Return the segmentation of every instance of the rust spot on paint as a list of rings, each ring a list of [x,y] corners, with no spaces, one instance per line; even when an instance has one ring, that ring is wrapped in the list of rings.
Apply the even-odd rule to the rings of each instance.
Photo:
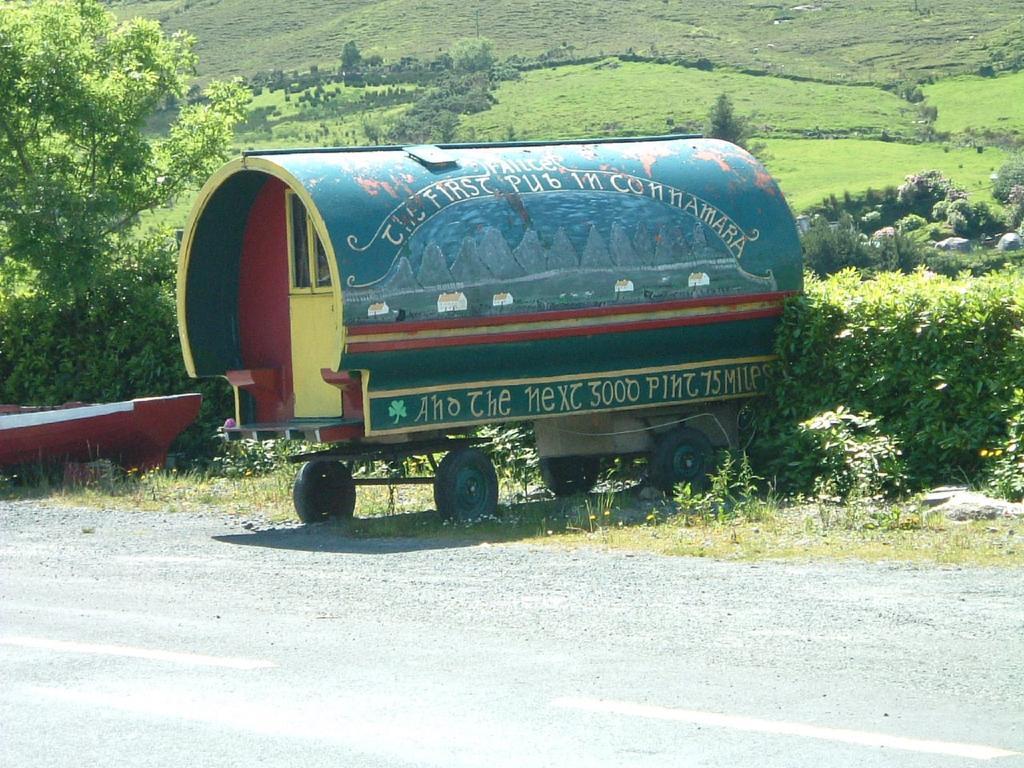
[[[395,198],[400,197],[392,185],[386,182],[364,177],[356,177],[354,181],[368,194],[375,197],[383,192]]]
[[[670,146],[664,146],[642,147],[637,146],[636,148],[629,148],[622,151],[623,156],[629,158],[637,160],[641,163],[648,178],[652,177],[654,163],[659,159],[671,156],[676,153]]]
[[[410,197],[414,195],[415,191],[412,186],[415,177],[409,174],[396,174],[391,177],[395,189],[405,197]]]
[[[724,170],[735,171],[737,162],[751,169],[753,173],[755,186],[770,195],[777,196],[779,191],[771,176],[757,159],[745,151],[738,148],[732,147],[723,153],[720,160],[715,160]],[[708,152],[703,152],[696,155],[707,154],[715,154]],[[727,162],[732,160],[732,166]]]
[[[755,169],[755,185],[760,189],[772,195],[778,195],[778,188],[774,183],[772,178],[762,166]]]
[[[506,201],[522,221],[526,228],[531,227],[531,220],[528,212],[520,196],[515,193],[507,193],[499,191],[495,193],[494,197]]]
[[[710,150],[701,150],[694,153],[695,158],[709,162],[714,162],[720,167],[723,172],[732,173],[733,169],[727,160],[725,156],[721,153]]]

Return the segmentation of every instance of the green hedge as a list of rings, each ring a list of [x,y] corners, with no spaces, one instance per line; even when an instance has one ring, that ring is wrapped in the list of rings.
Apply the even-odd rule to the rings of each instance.
[[[823,281],[808,277],[804,294],[788,302],[776,346],[782,360],[773,378],[771,392],[757,404],[755,455],[762,458],[761,469],[778,478],[784,490],[808,491],[814,486],[806,465],[795,459],[792,449],[799,422],[842,406],[850,412],[866,412],[879,419],[877,429],[901,445],[909,488],[949,482],[980,481],[985,470],[983,450],[1007,442],[1007,426],[1014,409],[1014,392],[1024,381],[1024,274],[1008,270],[977,278],[951,279],[922,272],[907,275],[884,274],[866,282],[850,270]]]
[[[232,411],[229,386],[217,380],[194,381],[186,377],[176,327],[173,281],[169,266],[131,264],[117,267],[97,277],[92,286],[77,300],[60,302],[41,294],[30,293],[6,297],[0,304],[0,402],[30,405],[57,404],[70,401],[103,402],[198,391],[204,394],[204,404],[198,421],[180,438],[174,449],[195,458],[211,454],[216,449],[215,430]]]

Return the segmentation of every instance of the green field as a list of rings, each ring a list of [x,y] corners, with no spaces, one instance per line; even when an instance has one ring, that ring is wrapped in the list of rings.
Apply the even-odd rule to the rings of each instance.
[[[878,190],[902,183],[906,175],[929,169],[938,169],[969,192],[970,199],[992,202],[990,174],[999,168],[1006,159],[1005,152],[990,148],[979,154],[975,149],[947,148],[937,144],[908,145],[884,142],[848,139],[838,140],[811,140],[767,139],[765,143],[767,164],[772,174],[779,182],[792,209],[797,213],[819,202],[830,194],[841,196],[845,190],[855,194],[870,188]]]
[[[910,173],[936,167],[978,199],[989,199],[990,177],[1006,156],[990,146],[983,154],[955,146],[965,135],[986,146],[1024,133],[1024,73],[988,78],[969,76],[982,65],[1007,60],[1006,44],[1024,35],[1018,0],[997,0],[969,10],[954,0],[915,3],[910,0],[877,0],[871,5],[824,0],[798,7],[704,0],[681,3],[658,0],[552,0],[546,3],[435,3],[414,7],[391,0],[265,0],[256,12],[243,0],[123,0],[109,4],[121,18],[139,13],[162,21],[168,31],[184,26],[198,36],[201,76],[337,65],[344,42],[355,39],[364,55],[377,53],[392,61],[409,54],[430,60],[478,30],[493,41],[499,56],[551,54],[553,59],[628,52],[709,59],[716,64],[711,70],[664,63],[623,61],[610,55],[596,62],[528,70],[518,80],[502,82],[495,92],[497,103],[485,112],[462,116],[457,140],[476,141],[699,132],[717,95],[729,94],[737,113],[748,119],[770,169],[780,180],[795,211],[803,210],[829,195],[897,185]],[[237,133],[236,148],[363,145],[397,121],[415,93],[412,85],[397,86],[406,93],[381,103],[385,88],[355,88],[329,83],[316,95],[265,91],[254,97],[250,121]],[[922,130],[919,107],[867,82],[889,83],[926,77],[947,76],[923,88],[927,105],[938,108],[936,131],[953,134],[949,144],[911,144]],[[146,218],[180,225],[189,200]],[[794,79],[797,74],[831,82]],[[884,136],[908,143],[876,141]]]
[[[503,139],[513,127],[517,138],[532,139],[663,133],[670,130],[699,130],[718,94],[729,94],[737,113],[748,117],[758,135],[798,136],[819,129],[829,134],[879,136],[883,130],[908,137],[914,135],[918,108],[890,93],[874,87],[831,85],[717,70],[710,72],[664,64],[634,63],[608,59],[597,63],[529,71],[520,80],[503,83],[496,93],[498,103],[489,111],[464,117],[461,126],[479,139]]]
[[[121,17],[141,15],[161,20],[168,29],[187,29],[199,37],[200,75],[248,74],[273,69],[306,69],[312,64],[337,66],[344,42],[354,39],[365,53],[377,53],[392,61],[406,54],[432,59],[458,39],[480,35],[492,38],[500,55],[536,56],[546,52],[573,56],[636,52],[711,59],[714,63],[837,81],[884,82],[902,78],[976,71],[991,55],[986,46],[1014,36],[1021,25],[1019,0],[993,0],[967,7],[959,0],[874,0],[870,3],[823,0],[802,5],[764,4],[732,0],[513,0],[504,3],[445,0],[414,4],[399,0],[212,0],[111,0],[110,7]]]
[[[1012,134],[1024,139],[1024,72],[992,78],[961,77],[942,80],[923,88],[927,103],[938,108],[936,129],[943,132],[961,133],[966,132],[982,133],[986,131]]]
[[[938,169],[970,193],[970,199],[992,202],[990,174],[1006,161],[1006,153],[995,149],[986,149],[981,155],[972,149],[948,148],[934,144],[910,145],[858,139],[825,140],[767,139],[763,143],[765,149],[763,153],[770,171],[780,184],[793,211],[799,213],[818,203],[830,194],[841,196],[846,190],[855,195],[870,188],[880,190],[888,186],[898,186],[907,175],[928,169]],[[192,199],[181,199],[172,207],[158,209],[144,217],[145,225],[183,226]],[[239,148],[271,145],[253,141]],[[290,144],[282,143],[274,146],[299,146],[302,141]],[[251,137],[240,137],[248,142]]]
[[[700,130],[701,119],[718,93],[730,93],[740,114],[751,113],[767,165],[781,184],[794,211],[803,211],[831,194],[856,193],[900,184],[908,174],[935,167],[971,193],[971,199],[991,201],[989,176],[1005,162],[1006,153],[991,147],[979,154],[976,150],[939,144],[904,144],[852,138],[825,140],[790,138],[814,127],[837,133],[862,131],[876,136],[882,128],[912,130],[912,106],[885,91],[866,87],[831,86],[722,72],[704,72],[667,65],[624,63],[620,66],[577,65],[525,73],[523,80],[506,83],[498,90],[499,104],[486,112],[463,117],[460,140],[504,140],[513,125],[518,139],[544,139],[622,134],[664,134],[671,116],[675,128]],[[285,102],[283,91],[265,91],[254,98],[250,113],[272,110],[258,128],[238,132],[236,151],[258,148],[306,146],[350,146],[366,144],[365,122],[388,126],[405,107],[360,108],[361,89],[332,85],[325,89],[338,116],[319,118],[294,94]],[[184,199],[145,216],[146,225],[182,226],[192,200]]]
[[[286,96],[283,90],[265,91],[255,96],[249,107],[250,120],[237,131],[236,146],[240,149],[275,147],[360,145],[368,142],[365,130],[367,121],[384,126],[393,122],[407,106],[403,104],[377,105],[370,100],[389,91],[401,92],[404,98],[411,98],[416,86],[404,85],[395,88],[371,86],[361,88],[332,84],[325,87],[319,101],[315,103],[301,100],[301,96],[313,93],[314,89]]]

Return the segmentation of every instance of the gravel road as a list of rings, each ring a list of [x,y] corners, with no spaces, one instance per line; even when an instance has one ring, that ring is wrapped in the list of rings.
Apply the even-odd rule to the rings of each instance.
[[[958,766],[990,761],[999,766],[1024,766],[1024,571],[895,565],[742,563],[521,545],[459,546],[440,540],[350,540],[329,526],[248,529],[229,516],[59,508],[39,502],[0,502],[0,764],[20,766],[112,765],[579,766]]]

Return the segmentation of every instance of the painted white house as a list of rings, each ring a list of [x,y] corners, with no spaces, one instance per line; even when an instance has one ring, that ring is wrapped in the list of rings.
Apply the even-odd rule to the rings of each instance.
[[[468,302],[467,298],[463,292],[450,292],[440,294],[437,301],[438,312],[442,313],[456,311],[465,311],[468,307]]]
[[[689,287],[702,287],[710,285],[710,279],[708,274],[703,272],[694,272],[689,275],[688,283]]]

